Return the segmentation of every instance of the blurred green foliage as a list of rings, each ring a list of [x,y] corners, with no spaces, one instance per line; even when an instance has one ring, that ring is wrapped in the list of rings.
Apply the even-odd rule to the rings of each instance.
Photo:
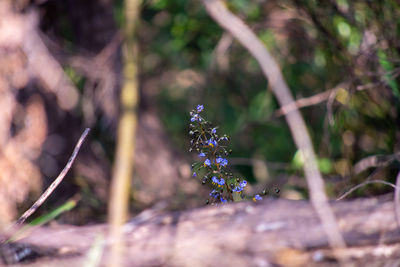
[[[228,8],[246,22],[276,59],[295,99],[302,99],[332,90],[330,96],[301,109],[317,154],[319,167],[327,183],[327,190],[331,197],[337,197],[355,185],[371,179],[381,179],[393,183],[400,166],[397,159],[378,164],[366,165],[358,173],[354,172],[355,166],[365,157],[377,155],[392,155],[399,152],[400,142],[400,41],[400,6],[397,0],[338,0],[326,1],[304,0],[230,0],[225,2]],[[303,176],[303,162],[293,141],[284,116],[279,116],[277,112],[280,108],[255,60],[240,44],[221,29],[208,15],[201,1],[171,0],[143,0],[139,33],[140,50],[139,77],[144,108],[154,104],[174,146],[188,157],[188,162],[192,162],[189,147],[189,111],[201,103],[205,106],[204,116],[219,127],[218,132],[230,135],[233,153],[229,160],[234,172],[246,178],[256,191],[248,194],[260,193],[264,188],[279,187],[284,198],[307,198],[307,184]],[[41,27],[51,40],[55,36],[62,40],[59,45],[68,54],[98,53],[103,46],[92,48],[93,43],[83,38],[77,29],[84,28],[84,23],[74,23],[72,14],[85,14],[75,5],[75,1],[43,1],[43,5]],[[76,176],[73,183],[82,193],[82,202],[75,210],[82,224],[90,218],[104,216],[104,206],[92,184],[83,176]],[[116,115],[104,120],[103,111],[94,114],[92,139],[103,155],[99,165],[113,162],[115,139],[108,119],[117,121]],[[64,66],[65,73],[77,87],[82,95],[91,98],[94,93],[84,90],[97,88],[97,82],[72,66]],[[378,184],[371,184],[352,193],[351,197],[376,195],[393,191],[389,186]],[[111,6],[115,22],[121,29],[124,23],[124,0],[106,1]],[[101,30],[109,30],[114,36],[116,28],[108,21]],[[97,18],[83,16],[88,25],[97,25]],[[73,117],[80,121],[85,111],[77,108]],[[88,8],[98,7],[96,1],[87,1]],[[57,216],[68,205],[49,214]],[[80,124],[76,122],[70,125],[79,129]],[[53,121],[62,121],[54,115]],[[97,13],[92,9],[86,14]],[[108,35],[99,30],[99,35]],[[64,122],[59,127],[64,130]]]
[[[327,179],[330,196],[337,196],[353,186],[367,179],[382,179],[393,182],[399,166],[398,160],[382,166],[367,166],[362,172],[355,174],[352,168],[363,158],[373,155],[390,155],[399,151],[400,141],[400,91],[399,87],[400,61],[400,6],[396,0],[375,1],[371,0],[341,0],[325,1],[303,0],[264,1],[233,0],[225,2],[229,9],[246,22],[276,59],[295,98],[300,100],[335,88],[329,98],[301,109],[318,156],[320,170]],[[175,147],[186,152],[189,146],[188,128],[189,111],[198,104],[204,104],[206,117],[220,127],[219,131],[231,136],[233,167],[257,187],[270,187],[275,184],[282,186],[282,194],[294,191],[307,198],[306,184],[302,174],[302,162],[283,116],[276,116],[279,108],[257,63],[241,45],[225,33],[208,15],[200,1],[172,0],[148,0],[143,3],[139,33],[140,43],[140,78],[143,85],[142,90],[155,98],[160,116]],[[61,16],[58,23],[67,47],[72,49],[76,40],[67,17]],[[390,187],[374,184],[356,191],[352,196],[370,195],[392,191]],[[114,139],[105,130],[96,136],[106,148],[107,155],[112,159]],[[124,24],[123,9],[123,0],[115,0],[113,4],[114,19],[120,27]],[[85,78],[67,66],[64,70],[81,91],[85,89]],[[261,167],[255,164],[256,160],[268,162]]]
[[[399,150],[399,121],[400,27],[400,9],[397,1],[354,1],[342,0],[321,2],[308,0],[260,1],[231,0],[226,2],[229,8],[249,24],[278,61],[295,98],[309,97],[341,85],[331,98],[301,110],[306,122],[320,160],[320,170],[329,177],[338,177],[330,192],[336,194],[365,179],[393,179],[393,164],[379,170],[377,175],[373,166],[357,176],[352,175],[352,166],[364,157],[377,154],[393,154]],[[161,86],[157,95],[159,110],[165,125],[176,147],[186,151],[188,147],[188,111],[197,104],[204,104],[206,116],[220,126],[221,132],[231,134],[233,157],[248,158],[258,157],[271,162],[285,162],[293,168],[269,168],[271,178],[280,174],[301,176],[296,150],[284,118],[275,116],[275,111],[279,108],[256,62],[238,42],[229,40],[226,50],[217,48],[223,41],[223,32],[209,17],[199,1],[174,1],[156,0],[146,2],[143,11],[143,19],[146,29],[152,29],[152,41],[143,41],[141,50],[144,61],[143,72],[150,77],[153,73],[171,75]],[[254,169],[251,165],[237,165],[238,170],[255,182]],[[153,63],[146,68],[146,60]]]

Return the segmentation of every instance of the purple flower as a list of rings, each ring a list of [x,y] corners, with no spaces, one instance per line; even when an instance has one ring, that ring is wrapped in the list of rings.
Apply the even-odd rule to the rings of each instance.
[[[257,201],[262,200],[262,197],[261,196],[257,194],[257,195],[254,196],[253,201]]]
[[[243,187],[237,186],[231,191],[235,192],[239,192],[238,193],[242,191],[244,189],[242,188]]]
[[[223,167],[227,166],[228,162],[228,160],[220,157],[219,156],[216,160],[216,163],[222,165]]]
[[[199,152],[199,157],[205,157],[205,153],[201,152],[200,154]]]
[[[208,159],[207,158],[204,162],[204,166],[210,166],[211,165],[211,161]]]
[[[211,138],[211,139],[208,140],[208,146],[213,147],[217,146],[217,142]]]
[[[212,181],[214,184],[218,184],[218,186],[223,186],[225,184],[225,180],[223,178],[219,179],[215,176],[212,177]]]
[[[194,114],[191,119],[191,122],[198,121],[200,120],[200,116],[198,114]]]
[[[196,108],[198,113],[199,113],[204,110],[204,106],[202,105],[198,105]]]
[[[231,190],[234,192],[238,192],[238,193],[242,191],[247,184],[247,181],[245,180],[243,180],[240,184],[233,189]]]
[[[223,186],[225,183],[225,181],[222,177],[218,182],[219,186]]]
[[[212,129],[211,132],[212,134],[216,134],[216,131],[217,127],[216,127]]]
[[[212,181],[214,184],[218,184],[219,187],[223,186],[225,184],[225,180],[223,178],[219,179],[215,176],[213,176],[212,179]]]
[[[227,200],[222,197],[220,197],[221,204],[222,203],[227,203]]]
[[[211,193],[210,191],[210,194],[209,195],[214,198],[218,198],[219,194],[214,188]]]
[[[195,172],[194,171],[192,176],[194,177],[197,177],[197,173]]]

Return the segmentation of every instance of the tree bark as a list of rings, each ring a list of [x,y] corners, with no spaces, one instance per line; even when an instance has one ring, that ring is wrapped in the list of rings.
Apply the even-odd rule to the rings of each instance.
[[[243,202],[215,207],[208,207],[179,212],[162,213],[157,209],[145,211],[127,223],[122,230],[127,242],[127,247],[124,259],[125,266],[298,266],[337,266],[338,262],[333,255],[326,236],[316,213],[309,202],[278,199],[267,199],[260,202]],[[380,198],[361,199],[330,203],[338,220],[340,229],[349,247],[338,250],[337,256],[349,266],[380,266],[384,263],[399,264],[400,234],[396,223],[392,195],[387,195]],[[35,245],[45,256],[24,266],[66,266],[81,265],[87,256],[88,251],[93,248],[93,242],[99,235],[106,237],[108,230],[107,225],[101,225],[78,227],[65,225],[54,227],[45,227],[34,229],[27,237],[20,241],[30,245]],[[108,247],[112,241],[105,239],[102,262],[109,256]]]

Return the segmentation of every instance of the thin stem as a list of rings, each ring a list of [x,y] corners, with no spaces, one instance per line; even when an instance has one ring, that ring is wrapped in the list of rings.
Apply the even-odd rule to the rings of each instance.
[[[399,187],[389,182],[388,182],[381,180],[374,180],[370,181],[366,181],[356,186],[355,186],[338,198],[337,197],[336,201],[339,201],[346,197],[353,192],[358,189],[366,185],[375,183],[379,183],[387,185],[392,187],[398,190],[400,189]]]

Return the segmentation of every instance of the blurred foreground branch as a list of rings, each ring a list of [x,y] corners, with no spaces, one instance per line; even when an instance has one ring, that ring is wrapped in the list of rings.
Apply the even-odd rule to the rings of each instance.
[[[238,17],[231,13],[221,1],[217,0],[202,0],[209,14],[220,26],[231,34],[253,55],[260,65],[263,72],[267,79],[272,90],[281,106],[293,105],[294,100],[278,66],[275,61],[261,42],[248,26],[243,23]],[[296,108],[286,114],[286,119],[297,147],[302,153],[304,160],[304,169],[310,193],[311,201],[323,225],[325,232],[329,238],[329,242],[332,247],[344,247],[345,243],[341,235],[333,213],[329,206],[325,192],[323,179],[319,171],[314,150],[303,119],[298,109]]]
[[[110,266],[121,266],[120,259],[123,249],[123,238],[120,229],[123,224],[127,219],[129,214],[129,208],[130,182],[133,172],[133,163],[137,128],[139,92],[137,74],[138,76],[138,63],[137,61],[138,47],[136,36],[139,20],[140,0],[124,0],[125,19],[124,32],[123,57],[123,83],[120,95],[121,107],[121,112],[117,136],[117,143],[112,181],[109,207],[108,220],[111,225],[111,236],[115,241],[111,249],[111,255]]]

